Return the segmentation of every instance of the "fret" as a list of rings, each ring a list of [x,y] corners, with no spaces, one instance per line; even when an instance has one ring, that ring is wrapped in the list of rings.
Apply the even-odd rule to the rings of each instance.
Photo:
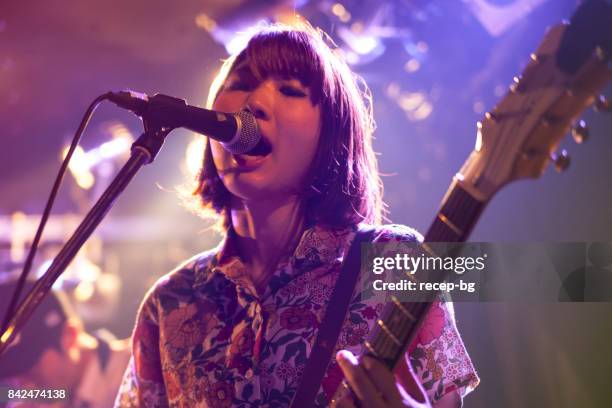
[[[401,334],[397,332],[402,330],[407,324],[411,320],[406,320],[405,315],[400,311],[396,305],[390,302],[385,305],[381,314],[380,318],[387,326],[391,330],[396,333],[396,337],[401,338]]]
[[[407,303],[402,303],[409,309],[414,316],[417,316],[417,322],[421,316],[422,317],[423,313],[427,312],[430,306],[430,303],[420,302],[405,302]]]
[[[389,337],[382,332],[378,332],[371,341],[369,340],[364,343],[365,349],[365,354],[370,355],[381,361],[386,362],[390,366],[395,362],[402,349],[402,345],[398,345],[392,341]]]
[[[394,341],[395,345],[401,348],[409,336],[411,331],[413,328],[411,321],[407,321],[405,317],[397,308],[393,306],[388,315],[380,319],[386,327],[390,333],[394,336],[397,341]]]
[[[396,307],[392,303],[388,303],[382,311],[380,320],[377,325],[373,327],[369,337],[369,341],[371,345],[380,356],[391,361],[393,361],[401,351],[404,344],[413,328],[402,312]]]
[[[376,325],[376,331],[371,334],[373,334],[372,339],[370,339],[369,343],[375,351],[381,358],[388,359],[392,358],[395,354],[398,347],[388,336],[380,334],[383,332]]]
[[[486,203],[478,200],[471,195],[458,184],[453,184],[452,190],[447,194],[446,201],[443,203],[426,236],[425,242],[459,242],[464,240],[471,231],[483,210]]]
[[[379,354],[376,351],[369,341],[366,340],[364,343],[364,345],[372,355],[378,358],[380,358]]]
[[[428,255],[432,256],[436,256],[436,254],[427,242],[424,242],[420,244],[420,247],[426,251]],[[442,242],[441,240],[440,242]]]
[[[396,307],[408,318],[413,321],[417,319],[402,305],[402,304],[395,296],[391,296],[391,300]]]
[[[399,310],[394,306],[388,315],[383,320],[391,330],[395,332],[399,331],[397,337],[402,337],[401,332],[406,325],[404,323],[403,316]]]
[[[379,323],[374,326],[366,342],[365,346],[369,353],[374,356],[385,362],[392,368],[397,360],[401,355],[404,349],[411,340],[415,333],[415,329],[422,318],[426,313],[431,304],[427,303],[401,302],[396,298],[392,296],[392,301],[387,303],[383,309],[380,320],[382,321],[383,325]],[[413,316],[419,316],[418,320]]]
[[[428,235],[424,238],[429,242],[455,242],[459,241],[460,237],[452,230],[445,224],[436,217],[430,229]]]
[[[419,283],[419,282],[418,278],[414,274],[409,271],[404,272],[404,274],[408,279],[415,283]]]
[[[389,326],[397,336],[403,343],[407,339],[413,327],[413,320],[406,320],[402,312],[394,305],[392,307],[392,315],[391,322],[392,322]]]
[[[380,327],[397,345],[401,346],[402,344],[398,338],[394,335],[383,321],[383,320],[378,318],[377,323]]]
[[[463,235],[463,231],[458,227],[443,214],[440,211],[438,214],[438,218],[458,236],[462,236]]]

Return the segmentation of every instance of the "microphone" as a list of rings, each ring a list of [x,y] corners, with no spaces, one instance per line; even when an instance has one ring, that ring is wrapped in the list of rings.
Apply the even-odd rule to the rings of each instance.
[[[155,126],[173,128],[182,127],[207,136],[220,142],[226,150],[233,154],[266,155],[270,150],[270,146],[260,135],[255,118],[249,111],[243,110],[237,113],[224,113],[188,105],[185,100],[161,94],[157,94],[151,97],[145,94],[128,90],[117,92],[109,92],[108,99],[120,107],[132,111],[138,116],[152,122]]]

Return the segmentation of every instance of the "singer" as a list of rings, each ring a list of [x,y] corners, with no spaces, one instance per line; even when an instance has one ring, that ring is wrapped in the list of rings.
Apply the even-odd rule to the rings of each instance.
[[[250,111],[255,117],[262,137],[270,147],[265,155],[234,155],[225,150],[220,143],[209,139],[194,198],[201,214],[216,217],[225,239],[217,248],[198,255],[158,281],[141,304],[133,334],[133,355],[115,404],[121,407],[252,407],[256,406],[287,407],[303,382],[313,380],[302,376],[325,313],[336,305],[331,295],[358,225],[375,225],[375,242],[421,240],[414,230],[400,225],[380,225],[383,216],[382,187],[372,146],[373,124],[370,95],[321,33],[309,27],[291,27],[276,25],[259,29],[244,50],[227,60],[210,88],[208,108],[225,112]],[[373,358],[355,359],[364,339],[373,326],[382,305],[370,297],[358,293],[361,286],[358,282],[345,320],[315,400],[315,406],[327,406],[344,377],[354,392],[336,403],[341,407],[460,407],[462,398],[478,384],[477,376],[456,327],[451,303],[437,302],[427,316],[418,335],[393,373]]]

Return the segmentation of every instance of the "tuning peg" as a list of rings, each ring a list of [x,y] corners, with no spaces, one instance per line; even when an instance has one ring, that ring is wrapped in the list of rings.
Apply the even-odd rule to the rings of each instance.
[[[594,104],[594,107],[597,112],[603,112],[607,113],[611,111],[612,111],[612,105],[609,100],[608,98],[607,98],[603,95],[599,95]]]
[[[577,144],[581,144],[589,139],[589,130],[584,120],[580,120],[572,129],[571,133],[574,140]]]
[[[553,152],[550,156],[551,161],[553,161],[555,168],[556,172],[561,172],[565,170],[569,167],[571,161],[569,156],[566,150],[564,149],[558,154]]]

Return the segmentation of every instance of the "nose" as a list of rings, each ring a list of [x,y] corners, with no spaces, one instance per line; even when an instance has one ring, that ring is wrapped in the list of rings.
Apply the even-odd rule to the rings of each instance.
[[[245,105],[245,109],[252,113],[256,119],[265,120],[269,120],[270,118],[271,104],[274,102],[270,99],[273,97],[269,89],[270,85],[265,82],[254,89],[248,97]]]
[[[265,113],[264,109],[259,106],[255,103],[250,102],[246,104],[245,109],[251,113],[257,119],[267,120],[269,116]]]

